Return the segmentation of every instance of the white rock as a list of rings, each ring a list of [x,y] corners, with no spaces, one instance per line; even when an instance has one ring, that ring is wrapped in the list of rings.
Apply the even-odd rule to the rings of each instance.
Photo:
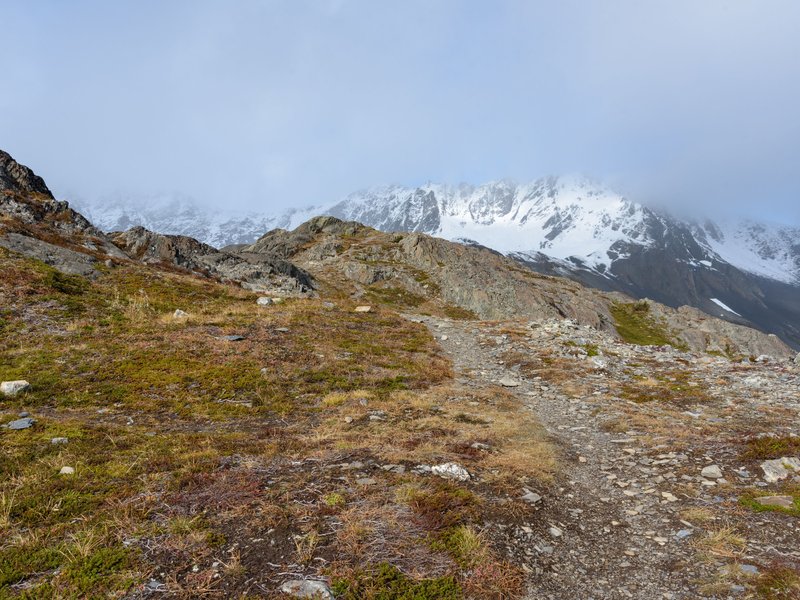
[[[354,310],[354,312],[361,313],[367,313],[372,311],[372,307],[370,306],[357,306]]]
[[[501,386],[506,387],[518,387],[520,384],[520,382],[510,377],[503,377],[499,382]]]
[[[179,319],[186,318],[190,315],[184,311],[180,309],[176,309],[174,313],[173,314],[173,318],[175,319]]]
[[[446,335],[442,335],[440,339],[443,341],[447,341],[448,340],[448,336]]]
[[[51,439],[51,444],[56,445],[63,445],[68,443],[68,438],[66,437],[55,437]]]
[[[521,499],[531,504],[535,504],[541,501],[541,496],[535,492],[532,491],[527,488],[523,488],[524,493],[521,497]]]
[[[470,479],[470,474],[465,468],[455,463],[444,463],[442,464],[433,466],[431,469],[432,473],[441,477],[448,479],[453,479],[459,481],[466,481]]]
[[[61,468],[59,473],[62,475],[72,475],[75,473],[75,469],[73,467],[69,466],[65,466]]]
[[[562,536],[563,534],[562,530],[557,527],[553,526],[552,525],[549,529],[549,531],[550,535],[557,538]]]
[[[273,299],[269,297],[263,296],[258,298],[256,302],[258,306],[263,306],[272,305],[273,303]]]
[[[794,360],[794,363],[799,366],[800,366],[800,353],[798,353]]]
[[[305,598],[317,600],[333,600],[334,597],[326,583],[322,581],[312,580],[291,580],[284,583],[281,588],[281,591],[296,598]]]
[[[6,396],[14,396],[18,394],[29,390],[31,386],[26,380],[16,380],[14,381],[5,381],[0,384],[0,393]]]
[[[770,483],[773,483],[788,477],[791,471],[800,473],[800,459],[793,457],[781,457],[781,458],[764,461],[760,466],[764,473],[764,480]]]
[[[703,468],[701,472],[701,476],[711,479],[718,479],[724,476],[721,469],[718,465],[710,465]]]

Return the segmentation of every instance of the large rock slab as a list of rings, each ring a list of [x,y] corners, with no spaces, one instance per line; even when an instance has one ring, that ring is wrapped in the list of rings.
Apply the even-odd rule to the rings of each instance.
[[[13,381],[5,381],[0,384],[0,393],[8,397],[12,397],[29,390],[31,386],[26,380],[15,380]]]

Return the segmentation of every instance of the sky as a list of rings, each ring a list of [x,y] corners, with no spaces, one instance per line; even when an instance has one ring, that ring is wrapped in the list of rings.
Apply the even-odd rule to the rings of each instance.
[[[793,0],[563,0],[553,1],[519,0],[145,0],[125,1],[0,0],[3,28],[0,50],[5,59],[0,84],[0,147],[43,176],[59,198],[93,200],[120,195],[134,199],[176,193],[215,207],[273,211],[335,201],[352,191],[379,184],[478,183],[503,178],[525,181],[551,174],[583,173],[618,186],[634,199],[713,211],[738,211],[769,220],[800,224],[800,3]]]

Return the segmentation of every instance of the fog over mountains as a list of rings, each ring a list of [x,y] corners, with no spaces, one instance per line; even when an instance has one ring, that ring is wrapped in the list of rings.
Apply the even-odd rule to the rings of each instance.
[[[272,228],[293,228],[312,216],[326,214],[366,224],[384,231],[417,231],[465,243],[485,246],[513,257],[536,271],[565,276],[602,289],[622,291],[637,297],[649,297],[672,306],[691,305],[717,316],[773,332],[797,347],[800,340],[800,228],[738,220],[722,214],[713,220],[684,220],[634,201],[605,185],[577,176],[545,178],[522,184],[501,180],[477,186],[432,184],[417,187],[383,186],[362,190],[330,204],[277,214],[241,213],[205,210],[185,197],[162,197],[136,201],[121,199],[76,205],[97,225],[108,232],[140,225],[155,231],[191,236],[217,247],[250,243]]]

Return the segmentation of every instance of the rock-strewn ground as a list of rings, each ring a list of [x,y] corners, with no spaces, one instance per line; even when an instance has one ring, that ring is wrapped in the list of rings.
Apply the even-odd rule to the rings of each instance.
[[[564,467],[555,487],[539,491],[538,511],[523,524],[502,532],[530,575],[530,598],[650,598],[743,597],[769,585],[784,570],[800,567],[800,497],[797,493],[800,472],[781,483],[766,484],[760,464],[770,454],[759,445],[758,436],[771,436],[785,443],[776,447],[800,448],[800,438],[793,438],[800,430],[800,373],[787,361],[740,364],[723,358],[684,353],[673,348],[628,345],[570,321],[535,323],[475,323],[426,318],[426,322],[453,360],[463,384],[477,389],[503,385],[543,424],[562,453]],[[795,511],[755,512],[747,497],[794,493]],[[800,594],[800,588],[779,592],[773,597],[792,598]]]

